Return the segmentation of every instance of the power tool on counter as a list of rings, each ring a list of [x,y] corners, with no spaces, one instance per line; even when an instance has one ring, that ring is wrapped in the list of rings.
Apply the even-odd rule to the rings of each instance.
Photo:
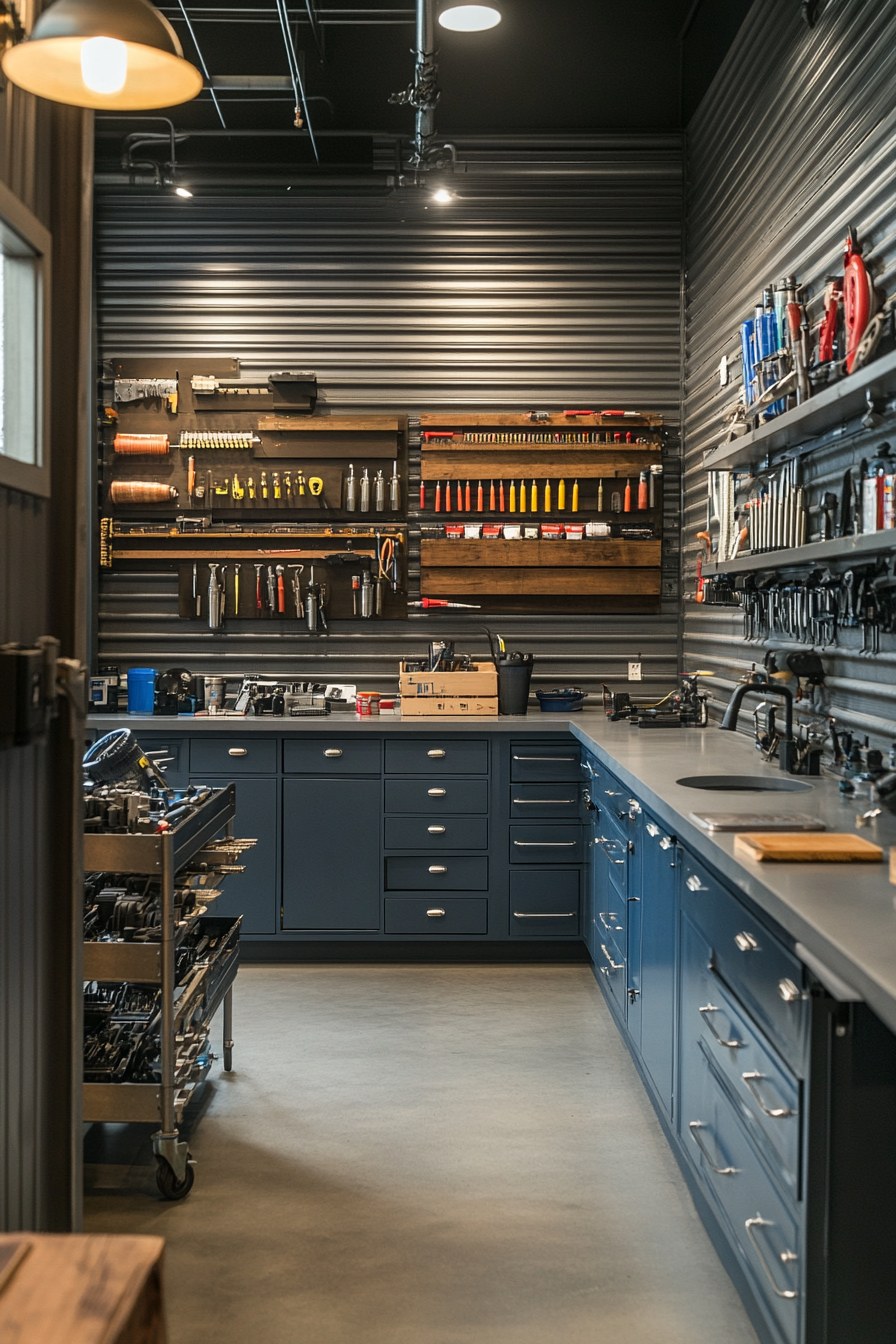
[[[691,674],[679,674],[680,687],[655,702],[633,701],[628,692],[614,692],[606,684],[601,683],[604,711],[611,722],[626,719],[634,726],[641,728],[672,728],[692,726],[703,727],[708,723],[707,693],[699,689],[697,677],[713,675],[709,672],[699,671]]]

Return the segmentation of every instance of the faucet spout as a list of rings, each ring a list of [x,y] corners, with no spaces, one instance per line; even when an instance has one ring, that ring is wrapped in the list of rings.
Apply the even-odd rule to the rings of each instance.
[[[782,746],[779,754],[781,769],[790,772],[793,754],[791,747],[793,740],[793,708],[794,696],[790,687],[771,680],[752,676],[749,680],[739,683],[735,688],[720,724],[721,730],[736,731],[740,708],[744,698],[750,692],[760,693],[765,696],[774,695],[779,696],[784,700],[785,716],[785,725]]]

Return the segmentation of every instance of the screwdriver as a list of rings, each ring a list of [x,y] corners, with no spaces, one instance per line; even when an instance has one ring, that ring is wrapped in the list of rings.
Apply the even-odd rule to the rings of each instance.
[[[435,492],[435,499],[434,508],[435,512],[441,512],[441,482],[437,481]]]
[[[575,479],[572,491],[571,512],[578,512],[579,506],[579,488],[578,481]]]
[[[490,483],[489,502],[489,508],[490,512],[494,512],[496,507],[496,499],[494,482],[493,479]]]
[[[600,513],[604,508],[604,494],[603,479],[601,478],[598,484],[597,505],[597,509]]]
[[[503,478],[499,483],[499,511],[503,513],[505,510],[505,495]]]
[[[195,459],[191,456],[188,461],[188,475],[187,492],[192,506],[195,486]]]
[[[631,481],[629,477],[626,482],[626,486],[624,494],[624,512],[628,512],[632,511],[632,500]]]
[[[458,480],[456,488],[457,512],[463,512],[462,488],[460,480]]]
[[[477,511],[482,513],[484,506],[483,485],[480,479],[477,492]]]
[[[259,614],[263,612],[262,582],[261,577],[263,567],[261,563],[255,563],[256,575],[256,609]]]
[[[408,601],[407,606],[409,607],[427,609],[432,608],[451,608],[480,609],[481,604],[468,604],[428,598],[423,598],[422,600],[416,601]]]
[[[465,512],[471,512],[471,488],[470,481],[467,479],[465,494]]]
[[[238,616],[239,612],[240,578],[240,573],[241,565],[237,563],[234,570],[234,616]]]

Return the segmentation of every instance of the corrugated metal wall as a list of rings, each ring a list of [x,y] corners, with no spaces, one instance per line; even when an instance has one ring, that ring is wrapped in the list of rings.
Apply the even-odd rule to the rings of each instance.
[[[426,191],[313,193],[306,187],[264,195],[247,188],[181,203],[158,195],[101,191],[97,204],[97,294],[101,351],[104,357],[212,353],[238,357],[248,374],[284,367],[316,368],[326,403],[332,410],[515,410],[616,405],[661,411],[678,432],[680,363],[681,156],[680,136],[585,137],[562,145],[461,142],[455,201],[448,207],[433,206]],[[244,624],[215,637],[198,622],[176,620],[175,579],[150,574],[102,576],[99,611],[99,658],[123,666],[184,664],[197,671],[265,671],[384,687],[395,682],[398,656],[420,648],[433,631],[468,644],[478,618],[417,617],[379,627],[345,622],[328,640],[289,640]],[[627,659],[642,655],[647,690],[669,686],[677,668],[679,459],[674,437],[667,458],[663,613],[655,617],[513,617],[496,621],[504,636],[536,651],[538,680],[553,685],[625,680]],[[419,454],[411,448],[411,497],[419,472]]]
[[[813,31],[802,22],[799,5],[757,0],[688,131],[687,174],[685,445],[685,657],[689,667],[706,666],[717,672],[716,693],[721,702],[753,661],[762,661],[766,647],[794,648],[781,639],[749,644],[742,639],[742,621],[728,609],[697,605],[693,600],[697,532],[706,525],[706,478],[701,466],[703,452],[720,441],[721,412],[733,399],[732,388],[720,389],[717,370],[722,354],[734,354],[739,323],[750,315],[763,287],[793,273],[810,290],[810,320],[820,320],[825,276],[842,272],[842,251],[848,223],[857,227],[877,284],[891,295],[896,289],[896,102],[896,6],[851,0],[826,5]],[[834,714],[845,725],[887,745],[896,735],[896,636],[883,635],[879,655],[862,654],[860,629],[841,631],[837,647],[822,649]],[[820,440],[803,468],[812,501],[825,489],[839,491],[845,467],[875,455],[878,444],[896,431],[896,417],[891,412],[877,430],[867,431],[856,421]]]

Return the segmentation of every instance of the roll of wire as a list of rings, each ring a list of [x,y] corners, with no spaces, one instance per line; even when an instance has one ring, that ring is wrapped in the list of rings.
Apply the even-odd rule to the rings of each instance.
[[[148,482],[121,480],[112,482],[110,489],[110,497],[113,504],[124,505],[140,505],[162,503],[167,503],[177,498],[177,492],[175,488],[159,482]]]
[[[157,456],[169,454],[169,439],[167,434],[117,434],[114,439],[113,446],[115,453],[131,455],[148,455]]]

